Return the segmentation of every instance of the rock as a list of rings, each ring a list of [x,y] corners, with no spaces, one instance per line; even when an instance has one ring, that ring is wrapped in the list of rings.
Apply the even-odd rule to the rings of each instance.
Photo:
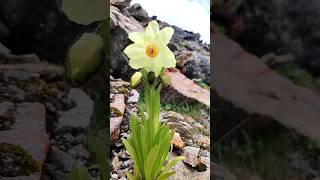
[[[29,52],[35,52],[50,62],[59,63],[63,63],[69,46],[77,37],[81,33],[86,29],[90,31],[95,26],[82,26],[70,21],[62,11],[61,6],[61,0],[56,1],[46,0],[40,2],[35,0],[27,0],[22,2],[18,1],[8,1],[0,4],[0,20],[10,31],[6,41],[10,49],[18,54],[23,54]]]
[[[206,136],[200,136],[199,138],[198,136],[197,143],[198,144],[204,148],[205,149],[211,148],[210,147],[210,138]]]
[[[123,116],[125,108],[125,98],[123,94],[115,94],[113,98],[114,98],[113,102],[110,105],[110,110],[111,114],[110,121],[110,143],[112,144],[119,138],[120,130],[120,125],[123,119]]]
[[[215,74],[213,80],[214,88],[218,97],[222,98],[226,101],[250,115],[254,114],[256,117],[267,118],[275,120],[287,127],[295,129],[297,132],[314,140],[320,141],[320,123],[319,119],[320,115],[320,97],[316,93],[309,89],[296,85],[286,78],[273,71],[264,63],[260,59],[253,55],[248,53],[244,50],[236,43],[219,34],[212,34],[212,38],[217,45],[214,48],[213,60],[215,58]],[[222,123],[218,121],[215,129],[219,129]],[[216,100],[215,108],[219,106]],[[257,121],[254,123],[263,123],[263,121]],[[223,124],[227,123],[224,120]],[[229,53],[223,53],[227,51]]]
[[[188,118],[186,118],[180,114],[172,111],[168,111],[170,112],[164,112],[162,113],[162,117],[160,120],[161,122],[165,122],[169,125],[171,129],[175,129],[179,134],[179,136],[181,136],[184,141],[185,141],[191,138],[194,131],[193,127],[185,120]]]
[[[200,149],[200,148],[193,147],[189,146],[187,146],[182,149],[182,155],[186,158],[183,161],[188,164],[192,166],[192,167],[196,167],[197,166],[199,162],[198,157]]]
[[[11,64],[28,63],[39,63],[41,62],[39,57],[35,54],[31,53],[33,54],[16,55],[10,54],[2,54],[2,56],[0,51],[0,63],[5,64]]]
[[[133,4],[133,5],[128,8],[128,10],[133,17],[137,20],[141,22],[148,22],[152,19],[148,16],[148,13],[142,8],[140,4],[136,3]]]
[[[179,133],[175,132],[175,133],[172,140],[173,145],[177,148],[180,149],[184,147],[184,143],[181,138]]]
[[[128,33],[138,31],[142,32],[143,31],[144,31],[143,27],[139,24],[139,22],[132,17],[130,18],[126,16],[123,15],[120,11],[120,10],[113,6],[110,6],[111,14],[111,46],[110,44],[111,49],[110,56],[113,57],[110,62],[111,68],[110,73],[114,78],[118,78],[120,77],[124,80],[129,81],[131,76],[132,75],[134,71],[128,64],[128,60],[127,56],[123,53],[124,48],[127,46],[131,43],[129,39],[128,38]]]
[[[184,50],[185,51],[180,51],[177,57],[176,56],[177,62],[177,66],[181,71],[181,72],[189,78],[192,79],[197,78],[195,79],[200,79],[207,84],[210,84],[210,59],[209,55],[205,55],[201,53],[197,52],[193,52]]]
[[[2,56],[7,56],[5,55],[11,54],[11,50],[6,47],[0,42],[0,57],[3,58]],[[0,25],[1,27],[1,22]],[[2,61],[1,59],[0,62]]]
[[[210,168],[210,159],[211,158],[207,157],[200,156],[199,159],[199,161],[196,168],[197,170],[202,172],[207,170],[207,168]]]
[[[249,0],[247,1],[243,1],[242,5],[244,9],[242,14],[245,20],[244,27],[245,25],[245,31],[241,34],[239,42],[253,53],[259,56],[270,52],[274,52],[277,54],[286,54],[289,52],[293,52],[297,62],[302,66],[311,70],[318,75],[320,71],[320,61],[318,57],[320,52],[320,47],[316,44],[320,37],[320,25],[317,20],[320,16],[320,12],[318,10],[320,7],[319,1],[315,0],[307,1],[309,2],[303,1],[293,3],[289,0],[283,0],[280,2],[277,0],[273,0],[266,2],[253,3],[255,0]],[[300,27],[304,27],[301,31]],[[277,18],[281,16],[281,19]]]
[[[0,130],[6,130],[11,129],[12,124],[15,122],[15,107],[13,103],[11,102],[1,102],[0,105]]]
[[[131,2],[131,0],[110,0],[110,4],[113,6],[118,7],[116,8],[122,9],[126,7],[129,7]]]
[[[116,156],[112,159],[111,163],[112,167],[112,171],[115,172],[117,172],[119,170],[120,166],[120,162],[118,156]]]
[[[7,27],[0,21],[0,42],[3,42],[5,41],[10,33]],[[1,49],[1,43],[0,44],[0,49]],[[0,54],[1,54],[1,50],[0,50]]]
[[[237,180],[237,177],[228,170],[222,166],[219,165],[215,163],[211,162],[210,166],[211,172],[211,177],[216,180]]]
[[[38,103],[17,103],[16,117],[16,121],[13,125],[11,130],[5,131],[0,131],[0,143],[7,143],[21,146],[24,149],[37,161],[41,164],[45,161],[49,144],[49,140],[48,135],[46,132],[46,113],[45,108],[42,104]]]
[[[193,101],[197,101],[209,107],[210,107],[210,94],[209,90],[204,89],[199,86],[178,71],[172,70],[173,71],[168,71],[164,72],[171,78],[171,84],[170,88],[164,90],[161,95],[162,101],[167,102],[172,102],[180,104],[188,103]]]
[[[139,92],[137,90],[133,89],[133,91],[132,89],[129,98],[128,96],[128,101],[126,102],[131,103],[137,103],[139,100]]]
[[[76,161],[72,156],[65,152],[54,146],[52,146],[51,149],[52,157],[56,162],[61,163],[62,166],[68,171],[70,171],[72,166]]]
[[[91,114],[93,113],[93,102],[90,98],[82,89],[73,88],[69,90],[68,99],[70,99],[75,102],[76,106],[70,110],[68,111],[58,111],[59,119],[58,129],[64,127],[64,126],[75,127],[87,128],[89,126]]]
[[[3,72],[4,74],[4,78],[3,76],[4,81],[8,82],[13,80],[16,81],[28,81],[32,80],[37,79],[40,77],[39,74],[35,73],[31,73],[23,71],[10,70],[8,71]]]
[[[0,71],[6,71],[4,70],[11,71],[22,71],[28,73],[34,73],[39,74],[44,77],[48,80],[55,78],[59,78],[64,77],[64,68],[61,66],[51,64],[43,63],[22,63],[18,64],[5,64],[0,66]]]
[[[116,174],[112,174],[111,177],[113,179],[118,179],[118,175]]]
[[[6,177],[6,180],[39,180],[40,178],[40,174],[33,174],[29,176],[24,176],[10,177]]]
[[[207,170],[203,172],[199,172],[196,170],[192,168],[191,168],[183,163],[184,162],[179,162],[171,169],[177,172],[172,176],[168,179],[171,180],[186,180],[184,179],[193,180],[209,180],[210,178],[210,169],[208,168]],[[174,158],[174,155],[173,157],[170,158]]]
[[[70,149],[69,149],[68,153],[72,155],[74,159],[84,158],[87,159],[91,156],[90,155],[86,148],[81,144],[77,144],[79,145],[74,146]]]

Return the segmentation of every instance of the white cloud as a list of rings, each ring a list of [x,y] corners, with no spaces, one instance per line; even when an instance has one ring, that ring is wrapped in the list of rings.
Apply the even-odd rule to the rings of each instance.
[[[138,3],[147,11],[149,16],[157,16],[158,19],[166,22],[170,24],[175,25],[183,29],[197,33],[200,33],[201,37],[200,39],[205,42],[210,43],[210,6],[207,4],[210,4],[210,0],[133,0],[132,3]]]

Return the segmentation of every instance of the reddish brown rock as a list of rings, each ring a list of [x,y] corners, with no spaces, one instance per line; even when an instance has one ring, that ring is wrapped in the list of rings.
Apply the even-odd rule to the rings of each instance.
[[[124,112],[125,110],[125,96],[122,94],[115,94],[113,97],[113,101],[114,102],[110,103],[110,110],[111,114],[110,121],[110,141],[112,145],[119,137],[120,131],[120,125],[122,121]]]
[[[167,102],[182,103],[180,104],[188,103],[193,101],[197,101],[209,107],[210,107],[210,94],[209,90],[201,88],[200,86],[194,83],[194,82],[178,71],[176,70],[169,70],[171,71],[166,71],[166,73],[171,79],[171,86],[167,89],[163,90],[161,97],[163,101]]]
[[[185,144],[184,143],[181,138],[179,133],[175,132],[174,136],[173,137],[172,142],[175,147],[179,149],[183,148]]]
[[[31,156],[41,164],[45,161],[48,149],[49,144],[49,140],[48,135],[46,132],[46,111],[44,105],[37,103],[21,103],[17,104],[16,121],[13,125],[11,130],[5,131],[0,131],[0,143],[4,143],[18,145],[25,149]]]
[[[208,149],[210,146],[210,138],[207,136],[203,136],[201,135],[197,140],[197,144],[201,146],[205,149]]]
[[[320,123],[319,119],[320,115],[320,97],[316,93],[309,89],[296,85],[286,78],[273,71],[257,57],[245,51],[236,43],[222,35],[213,33],[212,36],[215,46],[213,46],[214,71],[211,75],[212,83],[218,96],[231,103],[237,108],[239,108],[250,114],[253,114],[268,117],[281,123],[286,127],[295,129],[299,133],[304,135],[314,140],[320,141]]]

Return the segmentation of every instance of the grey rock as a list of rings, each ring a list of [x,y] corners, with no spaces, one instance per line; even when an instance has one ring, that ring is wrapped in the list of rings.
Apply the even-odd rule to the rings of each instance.
[[[6,47],[0,42],[0,57],[4,55],[6,55],[11,54],[11,50]],[[1,23],[0,21],[0,25],[1,27]]]
[[[133,89],[132,89],[129,97],[128,98],[128,103],[137,103],[139,100],[139,92],[137,90]]]
[[[0,130],[6,130],[11,129],[12,124],[15,122],[15,107],[13,103],[11,102],[1,102],[0,105]]]
[[[77,145],[71,148],[71,149],[67,152],[73,156],[73,158],[78,158],[76,159],[83,158],[88,159],[90,156],[90,154],[86,148],[81,144],[80,144],[78,145]]]
[[[40,178],[40,174],[36,173],[38,174],[33,174],[29,176],[24,176],[10,177],[6,177],[6,180],[39,180]]]
[[[182,149],[182,153],[185,158],[183,161],[188,164],[192,166],[192,167],[196,167],[198,165],[199,161],[198,156],[199,156],[200,148],[193,147],[189,146],[187,146]]]
[[[142,8],[140,4],[136,3],[133,4],[133,5],[128,8],[128,10],[133,17],[137,20],[141,22],[148,22],[152,19],[148,16],[148,13]]]
[[[180,71],[184,74],[190,79],[194,79],[194,78],[203,80],[205,83],[210,84],[210,56],[205,54],[193,51],[188,51],[184,50],[186,51],[180,51],[177,57],[176,56],[177,62],[177,67],[182,70]]]
[[[51,148],[52,152],[52,157],[54,160],[55,161],[61,163],[61,164],[66,170],[70,171],[70,170],[72,166],[76,161],[72,156],[65,152],[61,150],[57,147],[56,146],[52,146]]]
[[[282,54],[293,53],[298,63],[302,66],[311,70],[319,75],[320,65],[319,55],[320,53],[320,47],[317,45],[320,38],[320,25],[318,21],[320,14],[318,10],[320,7],[320,3],[316,0],[292,2],[291,0],[284,0],[280,1],[276,0],[267,1],[260,1],[256,4],[254,0],[249,0],[247,1],[243,1],[244,11],[243,15],[245,19],[244,25],[245,29],[243,33],[241,34],[239,42],[245,47],[250,50],[251,53],[261,56],[270,52],[274,52],[277,54]]]
[[[131,2],[131,0],[110,0],[110,4],[113,6],[115,6],[120,9],[122,9],[126,7],[129,7]]]
[[[75,107],[68,111],[58,111],[59,119],[58,129],[66,126],[73,127],[79,127],[86,128],[89,126],[90,120],[91,115],[93,111],[93,102],[87,94],[81,89],[74,88],[69,90],[68,98],[74,101],[76,105]]]
[[[210,171],[209,167],[206,171],[202,172],[200,172],[193,168],[191,168],[187,165],[182,162],[178,162],[172,169],[174,171],[176,171],[176,173],[168,179],[171,180],[187,180],[185,179],[192,180],[209,180],[210,178]],[[174,156],[170,157],[173,158],[174,158]]]
[[[3,76],[4,81],[8,82],[12,80],[19,81],[26,81],[30,80],[37,79],[40,77],[39,74],[35,73],[31,73],[23,71],[10,70],[5,72],[4,73],[4,78]]]
[[[10,1],[6,1],[0,4],[0,21],[10,30],[10,34],[7,39],[9,44],[14,44],[14,49],[11,50],[21,53],[29,52],[35,52],[50,62],[63,63],[67,52],[68,48],[79,34],[83,32],[85,28],[90,29],[95,27],[85,27],[72,22],[67,17],[62,11],[61,6],[61,1],[45,0],[41,1],[33,0],[27,0],[23,1],[15,0]]]
[[[7,27],[0,21],[0,42],[3,42],[6,40],[10,33]],[[1,49],[1,43],[0,44],[0,49]],[[0,50],[0,54],[1,54],[1,50]]]

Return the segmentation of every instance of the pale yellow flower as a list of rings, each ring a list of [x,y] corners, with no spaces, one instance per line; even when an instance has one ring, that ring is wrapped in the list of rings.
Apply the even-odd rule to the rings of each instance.
[[[152,70],[157,78],[162,68],[166,68],[175,67],[176,63],[176,60],[174,55],[171,51],[167,46],[174,32],[173,27],[166,27],[160,30],[157,21],[153,20],[148,25],[145,32],[134,32],[129,34],[129,39],[135,43],[130,45],[125,48],[124,53],[130,58],[129,65],[134,69],[144,68],[148,72]]]

